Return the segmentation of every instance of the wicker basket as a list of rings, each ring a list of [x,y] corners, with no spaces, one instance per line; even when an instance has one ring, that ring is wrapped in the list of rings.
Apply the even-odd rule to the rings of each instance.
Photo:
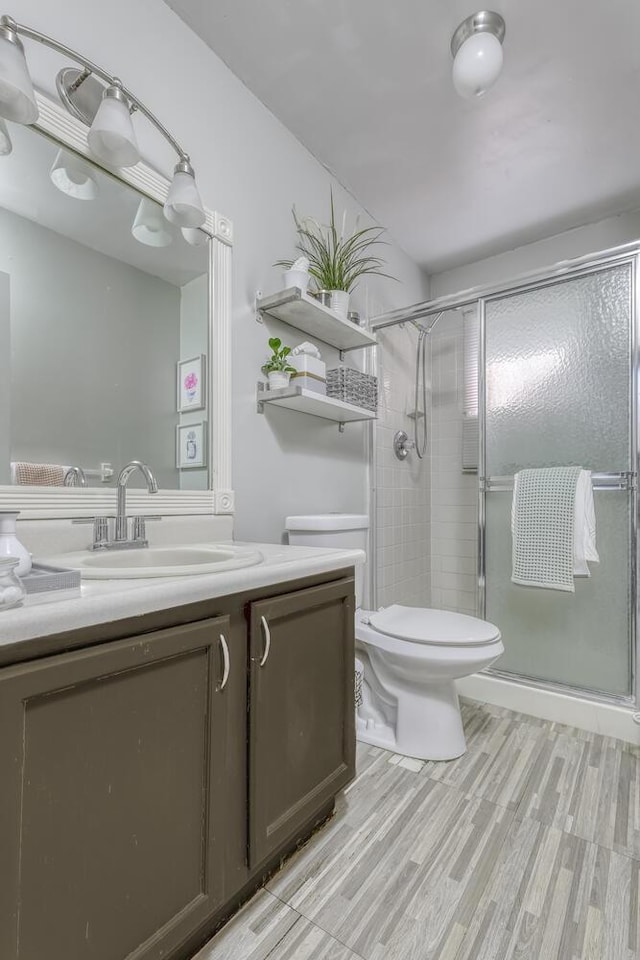
[[[377,377],[367,374],[346,366],[341,366],[327,371],[326,380],[326,396],[340,400],[374,412],[377,412],[378,386]]]

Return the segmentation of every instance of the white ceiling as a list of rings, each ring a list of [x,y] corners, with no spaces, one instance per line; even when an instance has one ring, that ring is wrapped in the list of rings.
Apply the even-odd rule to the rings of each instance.
[[[415,260],[433,272],[489,255],[640,204],[640,2],[634,0],[498,0],[490,6],[506,19],[505,68],[495,87],[481,100],[466,103],[455,94],[451,82],[450,38],[459,21],[482,7],[464,0],[243,0],[165,0],[338,179],[347,187]]]

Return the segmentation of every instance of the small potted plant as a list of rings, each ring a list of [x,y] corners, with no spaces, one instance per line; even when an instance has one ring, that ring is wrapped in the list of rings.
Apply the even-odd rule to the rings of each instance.
[[[297,250],[309,260],[309,273],[320,291],[331,291],[330,307],[342,316],[347,317],[350,294],[360,278],[366,275],[376,275],[394,278],[383,272],[384,260],[371,254],[371,248],[386,242],[380,239],[385,232],[383,228],[373,227],[358,229],[358,220],[352,233],[346,235],[346,210],[339,231],[336,225],[333,195],[331,190],[330,197],[330,223],[324,226],[312,218],[300,218],[294,206],[292,210],[298,236]],[[295,261],[285,260],[275,264],[290,269]]]
[[[270,338],[268,344],[272,351],[272,354],[261,368],[263,373],[267,375],[269,383],[269,389],[273,390],[286,388],[288,386],[291,374],[297,371],[288,361],[288,357],[291,352],[291,348],[287,346],[282,346],[282,341],[278,338]]]

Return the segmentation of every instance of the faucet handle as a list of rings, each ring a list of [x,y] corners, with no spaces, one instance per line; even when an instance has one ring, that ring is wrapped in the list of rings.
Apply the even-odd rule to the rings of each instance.
[[[132,540],[135,542],[147,542],[146,533],[146,521],[152,521],[161,520],[162,516],[147,516],[139,515],[131,518],[132,520]]]
[[[109,543],[109,516],[95,516],[84,518],[75,518],[71,521],[75,524],[84,524],[93,523],[93,542],[90,549],[97,549],[102,547]]]
[[[109,542],[109,518],[106,516],[97,516],[94,518],[93,529],[93,534],[94,546]]]

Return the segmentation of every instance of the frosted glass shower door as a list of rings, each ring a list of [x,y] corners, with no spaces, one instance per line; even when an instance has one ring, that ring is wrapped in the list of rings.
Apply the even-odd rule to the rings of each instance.
[[[489,300],[485,303],[485,494],[484,554],[486,615],[504,633],[505,653],[495,667],[505,672],[620,697],[631,695],[634,591],[631,579],[633,538],[632,384],[633,262],[626,262],[569,279]],[[522,468],[577,464],[598,474],[622,474],[621,479],[605,475],[594,493],[600,564],[591,564],[591,578],[575,580],[576,594],[518,586],[511,583],[511,544],[510,521],[513,475]]]

